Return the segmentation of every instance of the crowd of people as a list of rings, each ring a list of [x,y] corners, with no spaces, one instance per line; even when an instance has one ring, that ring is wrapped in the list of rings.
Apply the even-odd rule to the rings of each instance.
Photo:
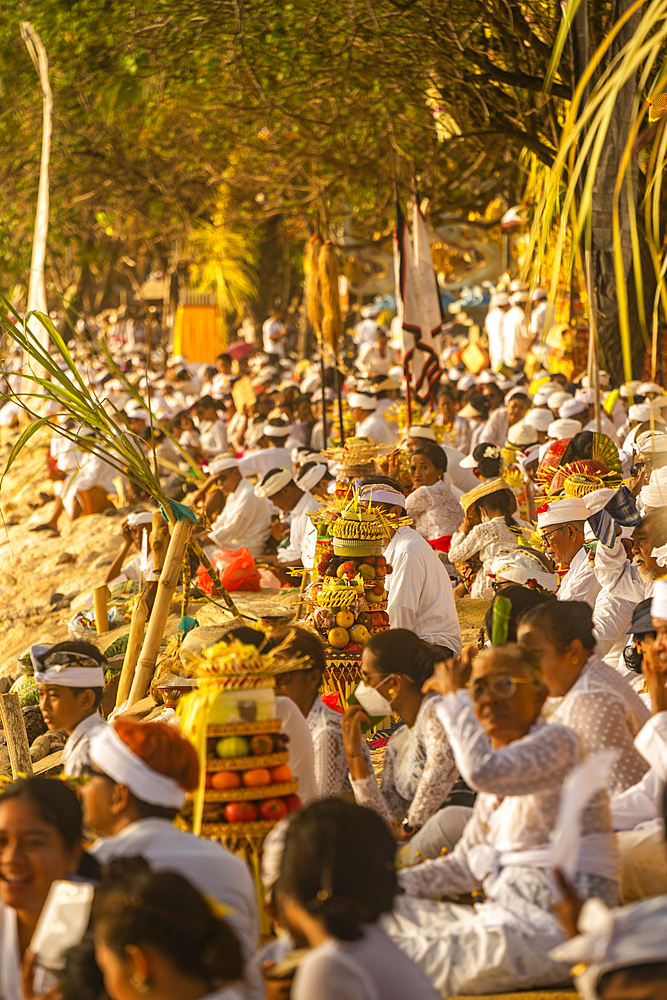
[[[549,370],[549,358],[526,363],[547,311],[540,293],[527,320],[525,288],[499,293],[487,319],[490,365],[475,374],[466,370],[455,342],[447,344],[431,398],[406,418],[405,384],[378,310],[368,310],[354,333],[357,365],[322,382],[320,363],[290,358],[279,313],[266,320],[262,351],[220,355],[214,367],[171,356],[164,372],[147,348],[119,349],[123,378],[112,377],[89,340],[73,348],[74,359],[95,398],[156,464],[164,494],[196,512],[195,535],[206,556],[246,548],[276,586],[316,571],[316,512],[330,504],[347,471],[344,441],[362,444],[373,458],[347,488],[391,525],[385,544],[389,628],[373,635],[362,650],[359,682],[343,714],[321,698],[328,663],[322,640],[302,623],[271,631],[231,622],[223,637],[275,652],[276,703],[303,806],[276,826],[264,843],[261,904],[249,865],[219,844],[186,831],[177,820],[200,778],[198,754],[174,723],[100,716],[106,661],[95,644],[73,640],[29,650],[42,718],[49,730],[65,732],[64,781],[34,777],[12,781],[0,794],[0,1000],[40,997],[181,1000],[262,999],[389,1000],[506,992],[576,982],[586,996],[659,998],[667,988],[667,578],[667,394],[658,383],[635,381],[615,388],[601,371],[599,393],[585,378]],[[120,548],[107,573],[107,584],[152,580],[153,504],[138,486],[92,450],[69,412],[56,391],[36,402],[52,427],[47,469],[56,493],[50,515],[34,526],[55,536],[69,520],[108,510],[122,517]],[[0,425],[11,430],[21,409],[11,392],[21,367],[9,352]],[[379,769],[364,734],[372,719],[394,719]],[[464,644],[460,618],[479,601],[484,626],[475,643]],[[258,905],[266,906],[275,927],[273,939],[260,942]]]

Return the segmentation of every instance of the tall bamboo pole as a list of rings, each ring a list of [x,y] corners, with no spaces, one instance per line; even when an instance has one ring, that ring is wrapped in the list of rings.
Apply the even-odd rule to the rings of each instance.
[[[188,519],[182,521],[178,521],[173,529],[163,568],[161,572],[150,620],[132,684],[128,701],[128,708],[146,696],[153,674],[158,654],[164,633],[174,593],[177,585],[185,550],[190,538],[193,522]]]
[[[21,22],[20,26],[21,36],[26,46],[39,77],[43,98],[43,116],[40,172],[34,230],[27,305],[27,312],[35,310],[48,314],[45,280],[45,264],[49,218],[49,166],[51,145],[53,100],[49,79],[49,65],[46,50],[39,34],[30,22]],[[28,323],[28,328],[44,348],[48,347],[49,338],[48,333],[36,317],[31,317]],[[35,362],[30,357],[24,357],[24,362],[34,370]],[[36,374],[44,374],[40,369]]]

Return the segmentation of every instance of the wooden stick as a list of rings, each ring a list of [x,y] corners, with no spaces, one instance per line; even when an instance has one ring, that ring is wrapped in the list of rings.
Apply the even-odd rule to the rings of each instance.
[[[176,523],[172,533],[164,564],[157,587],[156,595],[149,623],[129,695],[129,708],[146,696],[154,671],[156,662],[181,568],[185,550],[190,538],[193,522],[187,519]]]
[[[138,595],[133,609],[128,642],[120,677],[116,700],[116,707],[120,706],[128,699],[134,677],[144,635],[144,629],[148,613],[148,608],[143,593]]]
[[[97,636],[109,631],[108,608],[108,601],[109,591],[105,583],[94,588],[93,595],[93,599]]]
[[[25,723],[18,694],[14,693],[0,694],[0,714],[9,755],[13,779],[23,776],[30,777],[33,773],[33,769]]]
[[[294,617],[294,623],[298,622],[303,602],[302,598],[304,593],[309,573],[305,568],[302,572],[300,588],[299,594]]]

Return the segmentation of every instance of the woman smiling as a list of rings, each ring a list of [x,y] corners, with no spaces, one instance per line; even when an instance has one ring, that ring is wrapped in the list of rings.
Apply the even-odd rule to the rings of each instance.
[[[464,517],[463,508],[453,493],[450,484],[444,481],[443,477],[447,470],[447,455],[438,445],[427,443],[412,452],[410,459],[410,474],[414,491],[406,497],[406,511],[413,520],[415,529],[435,548],[446,550],[449,545],[435,544],[447,542],[457,530]]]
[[[82,856],[82,811],[76,795],[67,785],[58,781],[34,777],[15,781],[0,797],[0,996],[5,1000],[21,1000],[24,994],[21,979],[21,963],[32,937],[52,883],[57,880],[69,879],[77,872]],[[39,982],[39,972],[35,984],[35,995],[40,995],[48,984]]]

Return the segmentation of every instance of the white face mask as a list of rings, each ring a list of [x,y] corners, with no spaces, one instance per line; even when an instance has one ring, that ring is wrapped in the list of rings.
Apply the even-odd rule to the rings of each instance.
[[[363,709],[369,717],[383,717],[391,715],[392,711],[392,703],[385,698],[377,689],[361,681],[355,690],[354,694]]]

